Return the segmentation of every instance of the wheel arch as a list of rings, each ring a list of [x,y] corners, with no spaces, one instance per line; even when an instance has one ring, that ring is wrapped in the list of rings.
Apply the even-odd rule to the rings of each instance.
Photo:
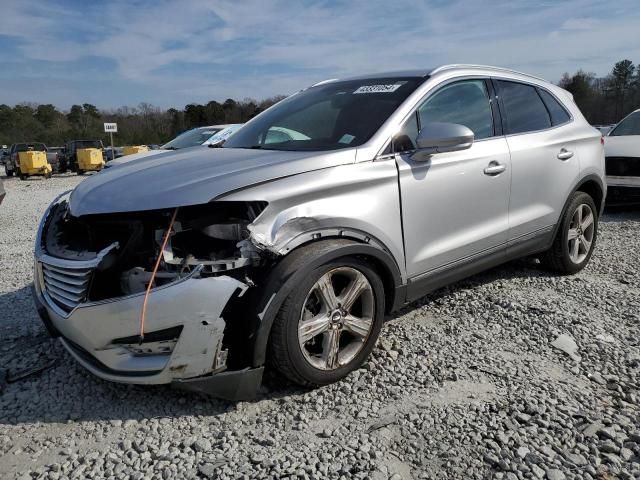
[[[606,189],[603,184],[601,179],[596,175],[590,175],[583,178],[573,190],[572,194],[578,191],[585,192],[591,196],[599,210],[599,214],[602,214],[604,206]]]
[[[252,366],[263,366],[266,360],[268,342],[273,322],[285,299],[309,270],[328,262],[342,257],[353,256],[363,258],[370,262],[382,280],[385,292],[385,313],[390,312],[404,304],[406,297],[399,268],[392,256],[383,249],[351,238],[333,237],[322,237],[324,238],[300,244],[282,257],[264,277],[259,288],[255,289],[252,301],[252,314],[257,317],[253,338],[252,353]]]
[[[550,248],[557,235],[559,228],[573,196],[576,192],[581,191],[587,193],[593,198],[594,202],[599,210],[598,214],[601,215],[604,209],[606,188],[600,176],[594,174],[590,174],[581,178],[576,184],[568,196],[556,223],[548,244],[545,248]]]

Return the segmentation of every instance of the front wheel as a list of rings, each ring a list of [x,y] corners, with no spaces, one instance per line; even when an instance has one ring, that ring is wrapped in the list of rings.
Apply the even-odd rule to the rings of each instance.
[[[591,196],[579,191],[574,193],[568,206],[562,218],[552,247],[541,259],[542,264],[550,269],[563,274],[571,274],[576,273],[583,269],[589,261],[593,253],[596,244],[598,225],[598,211]]]
[[[11,169],[11,171],[5,164],[5,172],[7,177],[12,177],[14,174],[14,170]]]
[[[336,382],[361,365],[373,349],[383,323],[384,307],[384,287],[377,273],[364,261],[358,258],[344,257],[327,263],[310,271],[303,281],[286,298],[274,322],[270,340],[271,361],[277,370],[295,383],[305,386],[318,386]]]

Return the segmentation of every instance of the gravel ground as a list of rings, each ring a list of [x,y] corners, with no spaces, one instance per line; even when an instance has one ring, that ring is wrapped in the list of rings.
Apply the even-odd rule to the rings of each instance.
[[[8,195],[0,209],[0,364],[5,377],[0,398],[0,478],[369,478],[373,479],[446,478],[551,478],[640,478],[640,210],[610,212],[602,219],[599,244],[588,269],[573,277],[556,277],[541,271],[531,262],[515,262],[437,292],[399,313],[384,326],[379,346],[366,365],[338,384],[310,391],[268,383],[257,401],[234,404],[166,388],[119,385],[97,379],[78,366],[56,341],[47,337],[30,299],[33,236],[40,216],[51,199],[80,181],[76,176],[57,176],[50,180],[5,180]],[[31,368],[44,370],[28,375]]]

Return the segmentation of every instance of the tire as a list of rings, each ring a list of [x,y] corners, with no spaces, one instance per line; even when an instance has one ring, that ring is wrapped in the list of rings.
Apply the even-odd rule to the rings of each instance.
[[[5,164],[5,172],[7,177],[13,177],[14,173],[14,170],[9,170]]]
[[[84,173],[84,171],[79,169],[76,172],[77,175],[83,175]]]
[[[20,169],[17,169],[17,172],[16,172],[20,179],[21,180],[23,181],[27,179],[28,177],[28,175],[22,173]]]
[[[542,265],[548,269],[565,275],[574,274],[582,270],[590,260],[596,245],[598,226],[598,211],[594,201],[591,196],[578,190],[573,195],[563,215],[552,247],[540,258]],[[591,224],[587,221],[591,214]],[[569,235],[578,237],[570,239]]]
[[[378,274],[365,260],[354,257],[341,257],[307,271],[299,283],[285,299],[274,321],[269,342],[269,362],[279,373],[293,382],[302,386],[318,386],[333,383],[345,377],[364,362],[374,347],[382,326],[384,315],[384,286]],[[349,301],[341,295],[354,285],[362,286],[363,290],[350,307],[344,305],[330,311],[320,299],[319,281],[325,287],[327,278],[332,283],[335,299]],[[302,345],[299,339],[302,316],[317,318],[315,328],[324,328]],[[337,339],[338,349],[330,349],[331,339]],[[351,315],[338,312],[343,306]],[[359,331],[359,335],[353,334],[354,329]],[[313,313],[309,308],[318,308]],[[338,351],[335,355],[326,352]]]

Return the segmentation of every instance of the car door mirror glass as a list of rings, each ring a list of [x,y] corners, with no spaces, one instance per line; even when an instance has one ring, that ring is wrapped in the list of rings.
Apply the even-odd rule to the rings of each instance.
[[[468,149],[473,144],[474,134],[468,127],[459,124],[439,122],[432,122],[424,125],[420,131],[416,139],[417,150],[412,159],[419,161],[426,161],[430,155],[437,153],[453,152]]]

